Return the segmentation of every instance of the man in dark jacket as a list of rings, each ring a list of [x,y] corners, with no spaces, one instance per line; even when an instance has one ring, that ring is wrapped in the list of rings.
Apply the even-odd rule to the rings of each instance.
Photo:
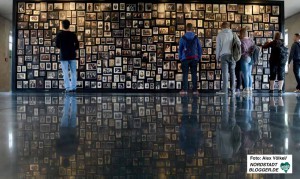
[[[297,83],[296,90],[293,92],[300,92],[300,37],[299,33],[296,33],[294,36],[294,42],[291,48],[291,51],[289,57],[289,67],[292,60],[293,60],[293,69],[294,73]]]
[[[179,44],[179,58],[182,63],[183,79],[183,90],[179,93],[183,95],[187,94],[188,86],[188,77],[189,67],[190,69],[192,74],[193,94],[197,95],[198,94],[197,87],[197,65],[202,54],[202,48],[200,42],[198,38],[192,30],[193,30],[193,25],[189,22],[186,26],[187,31],[183,37],[181,37]]]
[[[76,92],[76,82],[77,84],[76,67],[77,63],[76,62],[76,50],[79,49],[79,43],[77,37],[75,33],[71,32],[69,28],[70,26],[70,22],[69,20],[66,20],[62,21],[63,30],[61,31],[57,34],[56,43],[56,47],[60,49],[60,60],[63,73],[64,79],[65,92]],[[71,85],[70,83],[69,74],[69,70],[68,69],[70,65],[71,75]]]

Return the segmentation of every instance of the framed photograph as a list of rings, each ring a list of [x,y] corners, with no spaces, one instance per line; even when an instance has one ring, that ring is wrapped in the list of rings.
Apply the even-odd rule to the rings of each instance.
[[[237,8],[237,4],[228,4],[227,11],[237,11],[238,9]]]
[[[280,7],[278,6],[272,6],[272,15],[278,16],[280,13]]]
[[[245,5],[245,14],[248,15],[253,15],[253,12],[252,5]]]

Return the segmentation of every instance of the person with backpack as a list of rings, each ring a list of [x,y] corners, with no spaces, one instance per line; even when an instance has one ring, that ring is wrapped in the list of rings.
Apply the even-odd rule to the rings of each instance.
[[[248,37],[248,32],[246,28],[242,28],[240,31],[241,46],[242,54],[241,61],[240,59],[242,74],[243,74],[244,84],[244,88],[243,92],[248,94],[251,93],[252,93],[252,73],[251,75],[252,69],[252,61],[251,56],[254,46],[254,41]]]
[[[72,92],[76,92],[77,84],[77,80],[76,63],[77,65],[76,58],[76,52],[79,48],[79,43],[76,34],[70,31],[70,21],[68,20],[63,20],[62,22],[63,30],[58,33],[56,39],[56,47],[60,49],[60,60],[61,66],[63,73],[65,92],[67,93]],[[69,72],[69,68],[70,66],[71,76],[71,83],[70,85]]]
[[[228,70],[229,68],[230,76],[230,85],[231,93],[235,95],[235,71],[236,61],[240,60],[240,58],[241,46],[240,48],[241,43],[239,39],[235,33],[233,33],[228,22],[223,22],[221,26],[222,30],[217,36],[216,53],[216,57],[217,61],[221,61],[222,73],[222,79],[223,83],[222,90],[217,94],[227,94],[228,92]]]
[[[269,93],[274,93],[274,87],[276,76],[278,81],[279,87],[278,91],[279,93],[283,93],[283,87],[285,75],[285,68],[287,60],[288,50],[284,45],[284,43],[282,39],[280,39],[281,35],[281,33],[280,32],[276,32],[274,38],[274,40],[270,42],[266,42],[262,47],[263,48],[271,48],[271,54],[269,59],[270,67],[270,89]]]
[[[292,60],[293,60],[293,69],[294,73],[297,83],[296,90],[293,92],[300,92],[300,37],[299,33],[296,33],[294,36],[294,42],[291,48],[291,51],[289,57],[289,67]]]
[[[202,48],[200,42],[200,41],[193,31],[193,25],[189,22],[186,26],[186,32],[184,36],[182,36],[179,42],[179,58],[182,64],[183,78],[183,88],[181,92],[179,93],[182,95],[186,95],[188,90],[188,75],[189,69],[191,70],[192,78],[193,90],[193,94],[197,95],[199,94],[197,90],[197,66],[202,54]]]

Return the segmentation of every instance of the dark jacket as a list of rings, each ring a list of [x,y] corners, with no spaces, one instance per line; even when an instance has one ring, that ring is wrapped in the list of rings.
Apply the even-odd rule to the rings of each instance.
[[[262,46],[262,48],[271,48],[271,55],[269,60],[270,62],[271,63],[275,65],[279,65],[281,62],[280,56],[280,52],[275,47],[283,44],[285,43],[281,40],[273,40],[273,41]]]
[[[182,37],[179,42],[179,59],[182,61],[186,60],[186,57],[185,50],[184,50],[186,46],[186,42]],[[200,41],[197,37],[196,41],[197,45],[197,56],[195,60],[199,61],[200,58],[201,60],[202,52],[202,48],[200,42]],[[189,40],[192,40],[194,38],[195,34],[194,32],[186,32],[184,36]]]
[[[300,42],[294,42],[291,48],[291,51],[289,57],[289,64],[290,64],[292,60],[297,63],[300,63]]]
[[[75,34],[75,33],[68,31],[61,31],[57,34],[56,43],[56,47],[60,49],[60,60],[75,60],[76,58],[76,50],[79,49],[79,43],[76,35]]]

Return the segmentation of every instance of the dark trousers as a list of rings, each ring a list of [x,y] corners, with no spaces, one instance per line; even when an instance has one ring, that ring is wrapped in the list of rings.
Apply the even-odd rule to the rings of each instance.
[[[280,81],[284,80],[285,76],[285,64],[274,64],[270,63],[270,80],[273,81],[276,79],[276,75],[277,76],[277,80]]]
[[[294,62],[293,69],[294,73],[297,83],[296,89],[300,90],[300,62],[296,62],[295,64]]]
[[[241,84],[243,89],[244,89],[243,76],[241,68],[241,60],[239,60],[236,64],[235,70],[236,80],[236,89],[240,89]]]
[[[194,60],[186,60],[182,61],[183,80],[183,90],[187,91],[188,89],[188,77],[189,69],[190,69],[192,76],[193,91],[196,91],[197,89],[197,65],[198,61]]]

